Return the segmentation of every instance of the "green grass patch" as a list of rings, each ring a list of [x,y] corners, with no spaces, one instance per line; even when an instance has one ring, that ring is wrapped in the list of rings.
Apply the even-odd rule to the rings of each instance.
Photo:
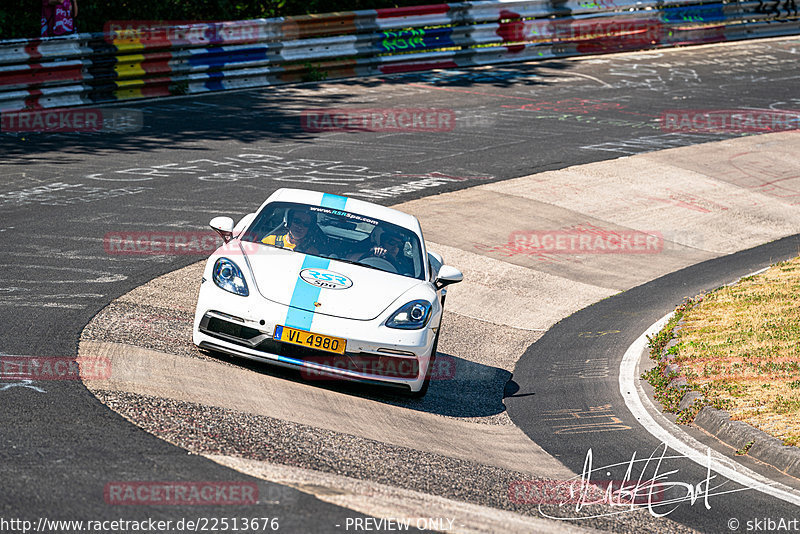
[[[689,300],[679,307],[670,323],[650,340],[651,356],[659,362],[657,368],[644,375],[656,389],[656,396],[666,411],[677,412],[679,422],[690,422],[699,409],[694,406],[680,413],[678,405],[681,397],[673,390],[667,390],[668,379],[662,375],[667,362],[660,359],[665,347],[673,339],[677,338],[677,344],[668,350],[688,383],[680,391],[697,390],[705,396],[707,404],[730,411],[732,419],[744,421],[794,446],[800,445],[800,257],[774,265],[762,274],[742,278],[737,284],[724,287],[696,299]],[[679,320],[682,324],[676,334],[673,330]]]

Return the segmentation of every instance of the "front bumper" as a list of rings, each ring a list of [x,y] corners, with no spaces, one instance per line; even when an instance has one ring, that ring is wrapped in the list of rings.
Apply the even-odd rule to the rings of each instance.
[[[342,355],[273,340],[274,325],[261,320],[256,321],[214,310],[208,310],[202,313],[198,307],[193,338],[196,345],[202,348],[300,370],[303,378],[310,380],[346,380],[392,387],[407,391],[415,392],[421,390],[430,360],[430,353],[435,335],[430,327],[419,331],[399,331],[380,326],[384,339],[360,340],[347,329],[351,320],[329,317],[313,328],[315,333],[347,338],[346,352]],[[407,343],[397,343],[403,340]]]

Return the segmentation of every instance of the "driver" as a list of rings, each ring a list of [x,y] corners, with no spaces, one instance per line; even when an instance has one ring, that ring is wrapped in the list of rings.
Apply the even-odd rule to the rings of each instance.
[[[316,254],[320,253],[318,230],[314,221],[312,214],[304,210],[290,209],[287,215],[287,228],[285,233],[279,235],[271,234],[262,239],[262,243],[292,250],[303,253]]]
[[[390,262],[396,269],[399,274],[408,275],[412,275],[414,270],[413,265],[409,258],[403,253],[404,243],[404,238],[399,232],[389,229],[382,232],[380,236],[380,245],[370,249],[369,254],[370,255],[382,258]]]

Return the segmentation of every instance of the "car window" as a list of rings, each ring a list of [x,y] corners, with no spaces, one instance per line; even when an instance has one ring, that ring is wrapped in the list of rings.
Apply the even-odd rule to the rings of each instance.
[[[383,271],[424,280],[424,267],[420,242],[417,236],[413,231],[388,222],[349,212],[316,206],[283,202],[267,204],[259,213],[241,239],[247,241],[283,248],[306,254],[358,264]]]

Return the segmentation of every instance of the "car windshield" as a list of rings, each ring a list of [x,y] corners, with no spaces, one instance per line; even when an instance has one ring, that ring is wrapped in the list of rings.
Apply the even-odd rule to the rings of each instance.
[[[397,225],[358,214],[317,206],[283,202],[267,204],[259,213],[241,239],[245,241],[254,242],[330,259],[348,262],[383,271],[419,279],[425,279],[420,242],[415,232]]]

